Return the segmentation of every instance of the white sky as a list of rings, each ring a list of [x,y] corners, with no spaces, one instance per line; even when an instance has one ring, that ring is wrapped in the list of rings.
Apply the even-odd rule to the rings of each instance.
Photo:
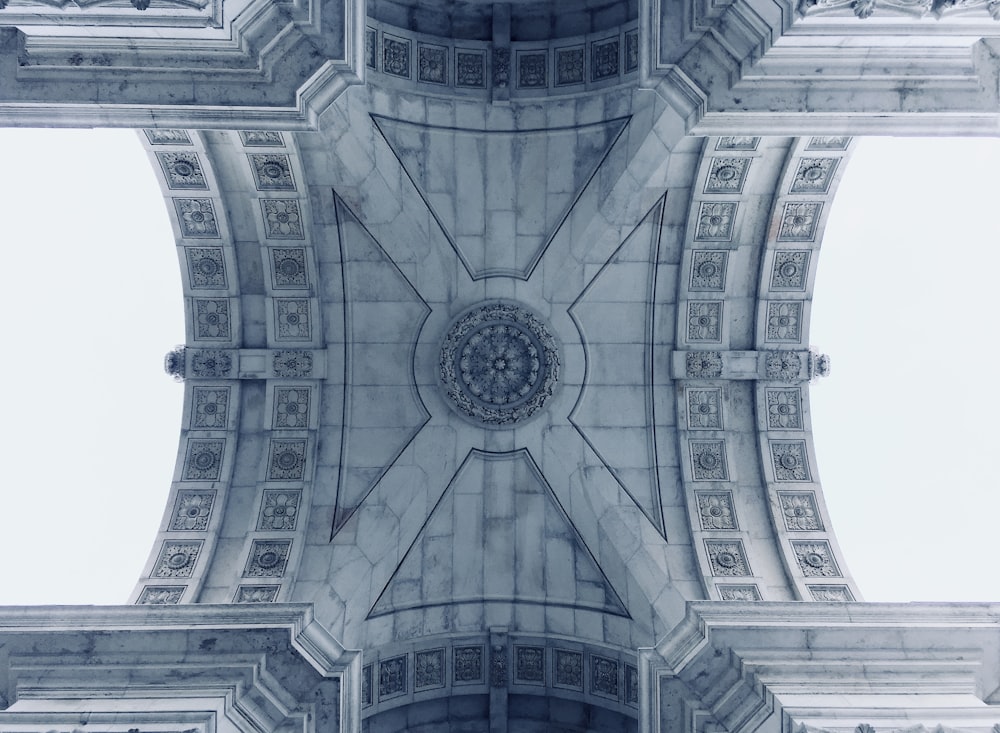
[[[0,299],[4,322],[0,380],[6,390],[0,445],[0,549],[7,558],[0,582],[0,604],[122,603],[131,592],[152,545],[165,504],[177,448],[183,390],[162,372],[162,356],[184,337],[178,260],[162,196],[136,134],[130,131],[0,130],[7,176],[0,177],[0,249],[5,277]],[[992,562],[1000,498],[993,458],[1000,390],[994,376],[994,293],[999,286],[1000,204],[994,172],[1000,169],[1000,140],[864,140],[845,172],[819,261],[810,341],[833,357],[833,374],[812,388],[813,420],[821,479],[842,549],[867,600],[1000,600],[1000,578]]]

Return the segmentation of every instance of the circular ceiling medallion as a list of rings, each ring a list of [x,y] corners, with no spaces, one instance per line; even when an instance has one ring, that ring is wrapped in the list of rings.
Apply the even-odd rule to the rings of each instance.
[[[525,420],[538,411],[551,396],[558,380],[560,363],[557,344],[543,320],[520,304],[504,301],[495,301],[472,308],[453,322],[443,341],[440,354],[440,378],[448,402],[458,413],[487,427],[506,427]]]

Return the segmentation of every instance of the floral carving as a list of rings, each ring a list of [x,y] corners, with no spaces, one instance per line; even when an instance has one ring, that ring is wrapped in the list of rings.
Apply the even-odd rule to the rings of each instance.
[[[457,646],[453,648],[454,670],[454,682],[459,683],[477,682],[482,680],[483,674],[483,666],[482,661],[483,650],[481,646]]]
[[[310,395],[310,389],[303,387],[295,388],[276,388],[274,395],[274,407],[273,424],[275,428],[308,428],[308,419]]]
[[[187,261],[190,284],[192,289],[204,289],[225,290],[228,286],[222,248],[218,247],[185,247],[185,253]]]
[[[290,199],[261,199],[265,229],[265,237],[277,239],[303,239],[303,231],[298,200]]]
[[[798,430],[802,429],[801,410],[801,391],[795,387],[791,389],[767,389],[765,393],[767,409],[767,423],[769,429],[781,429]]]
[[[583,654],[578,652],[556,649],[554,650],[555,658],[555,684],[561,686],[583,690]]]
[[[182,346],[177,346],[165,355],[164,360],[164,371],[176,381],[180,382],[184,381],[186,374],[186,348]]]
[[[202,541],[190,541],[186,542],[165,542],[162,547],[152,575],[156,577],[191,577],[202,546]]]
[[[847,586],[837,585],[813,585],[808,587],[814,601],[823,602],[852,602],[855,600]]]
[[[807,193],[827,193],[840,158],[830,157],[821,158],[802,158],[799,162],[790,190],[792,194]],[[856,0],[856,2],[864,2],[867,0]]]
[[[625,40],[626,40],[625,61],[625,73],[637,70],[639,65],[639,36],[638,31],[626,33]]]
[[[726,601],[758,601],[762,600],[758,589],[754,583],[747,585],[719,585],[718,588],[720,599]]]
[[[293,341],[307,341],[311,339],[310,309],[309,300],[304,298],[298,299],[276,299],[274,301],[276,328],[276,340]]]
[[[817,136],[811,138],[807,146],[806,150],[846,150],[851,141],[851,137],[845,136]]]
[[[768,302],[767,311],[766,336],[764,340],[773,341],[799,342],[801,338],[801,327],[803,303],[798,301]]]
[[[694,251],[692,259],[690,282],[689,286],[691,290],[697,291],[702,290],[724,290],[727,260],[727,253],[719,250]]]
[[[477,307],[463,315],[451,326],[442,344],[439,362],[441,382],[450,404],[462,414],[488,426],[501,427],[527,419],[541,408],[553,393],[558,380],[560,363],[557,345],[544,323],[535,315],[516,303],[494,302]]]
[[[217,388],[195,387],[193,391],[193,406],[191,423],[193,428],[216,429],[227,427],[228,419],[228,407],[230,391],[229,387]]]
[[[689,429],[721,429],[723,425],[721,403],[722,398],[721,389],[715,388],[711,389],[688,389],[687,394],[687,420]]]
[[[728,473],[726,462],[724,441],[718,440],[716,441],[689,441],[694,481],[715,480],[724,481],[728,480]]]
[[[688,303],[688,318],[687,337],[689,341],[721,341],[721,321],[723,305],[721,301],[693,301]]]
[[[444,686],[444,648],[417,652],[414,656],[414,689],[420,689]]]
[[[238,587],[236,595],[234,599],[234,603],[271,603],[276,601],[280,585],[242,585]]]
[[[782,241],[810,241],[814,239],[823,204],[810,202],[808,203],[786,203],[781,217],[778,239]]]
[[[195,319],[195,340],[228,340],[231,336],[229,312],[229,303],[227,299],[194,299]]]
[[[406,693],[406,679],[407,655],[396,656],[379,662],[379,698],[381,699]]]
[[[185,461],[184,480],[199,481],[213,481],[218,480],[221,468],[222,459],[225,443],[225,439],[189,439]]]
[[[695,236],[696,241],[731,241],[738,203],[732,202],[715,203],[709,202],[701,202]]]
[[[456,50],[456,85],[460,87],[485,88],[485,54],[480,51],[466,51]]]
[[[507,672],[507,648],[505,644],[496,644],[491,646],[490,663],[490,685],[494,688],[501,688],[506,687],[508,675]]]
[[[203,531],[207,529],[216,494],[215,490],[209,491],[183,491],[179,492],[173,519],[170,526],[171,531]]]
[[[624,664],[625,674],[624,673],[625,682],[625,699],[628,704],[633,705],[638,705],[639,691],[638,670],[634,665]]]
[[[716,150],[756,151],[760,139],[759,137],[745,136],[726,136],[720,137],[716,145]]]
[[[365,35],[365,53],[366,65],[369,69],[376,70],[377,66],[377,30],[372,28],[366,28]]]
[[[193,352],[191,362],[193,376],[203,378],[230,377],[233,366],[232,356],[229,352],[218,350],[198,350]]]
[[[519,682],[536,683],[544,684],[545,679],[544,652],[544,647],[515,646],[516,659],[515,680]]]
[[[709,173],[704,191],[706,193],[741,193],[745,179],[751,163],[751,158],[745,157],[734,157],[730,158],[711,158]]]
[[[186,586],[145,586],[137,601],[137,605],[169,605],[178,604],[180,601]]]
[[[751,574],[745,558],[742,542],[736,541],[706,541],[706,547],[713,576],[747,576]]]
[[[853,0],[851,7],[857,17],[861,19],[867,19],[873,14],[876,4],[876,0]]]
[[[768,379],[787,381],[794,381],[800,378],[802,367],[802,361],[798,353],[790,351],[766,352],[765,373]]]
[[[362,707],[369,707],[373,702],[372,673],[372,665],[364,665],[362,672],[362,688],[361,693]]]
[[[247,154],[251,167],[257,189],[262,191],[279,190],[295,190],[295,183],[293,178],[289,156],[284,154],[265,154]]]
[[[721,376],[723,364],[721,353],[716,351],[695,351],[697,352],[687,352],[685,361],[686,373],[688,377],[705,379],[706,378],[716,378]]]
[[[772,290],[804,290],[806,286],[806,280],[808,272],[809,251],[780,250],[776,252],[772,272],[770,286]]]
[[[184,238],[218,238],[220,234],[212,200],[208,198],[177,198],[173,199],[181,234]]]
[[[829,376],[831,368],[831,361],[828,355],[810,351],[808,367],[809,375],[809,379],[813,380],[817,378]]]
[[[309,351],[287,350],[280,350],[273,353],[272,369],[276,377],[290,378],[299,377],[307,377],[312,374],[313,366],[313,356]]]
[[[814,494],[810,492],[779,492],[779,500],[786,528],[790,531],[802,531],[823,530],[824,528],[820,520]]]
[[[284,142],[281,133],[276,131],[256,130],[250,130],[239,132],[243,145],[247,147],[284,147]]]
[[[447,70],[448,66],[448,53],[446,47],[418,44],[418,81],[440,84],[447,84],[448,78]]]
[[[169,145],[188,146],[193,144],[187,131],[178,129],[146,129],[144,131],[151,145]]]
[[[770,441],[770,448],[776,481],[810,481],[810,474],[807,463],[805,441]]]
[[[251,550],[250,555],[242,577],[279,577],[284,574],[291,546],[291,540],[271,540],[267,541],[254,541]]]
[[[308,287],[307,272],[305,253],[305,249],[300,247],[271,248],[271,259],[273,267],[272,283],[275,289],[303,289]]]
[[[532,52],[518,53],[517,57],[518,65],[518,88],[544,88],[547,84],[546,78],[547,52]]]
[[[257,529],[261,531],[291,531],[295,529],[299,505],[301,497],[301,491],[282,491],[266,490],[263,495],[261,512],[258,519]]]
[[[410,41],[383,34],[383,72],[392,75],[408,79],[410,75]]]
[[[556,78],[555,82],[557,86],[571,84],[583,83],[585,79],[585,49],[581,46],[572,48],[556,49]]]
[[[592,67],[591,80],[595,82],[618,76],[619,70],[619,40],[616,38],[608,41],[593,43],[591,47],[592,55]]]
[[[157,152],[156,155],[163,171],[168,188],[173,189],[207,189],[208,187],[197,153],[192,152]]]
[[[302,480],[304,473],[306,444],[304,440],[271,440],[268,474],[268,480]]]
[[[792,541],[792,547],[801,571],[807,577],[839,577],[841,574],[833,558],[832,551],[828,542],[824,541]]]
[[[591,654],[590,659],[591,683],[590,688],[592,693],[617,699],[619,690],[618,671],[618,661]]]
[[[730,492],[696,492],[701,528],[707,530],[733,530],[738,529],[732,504],[732,498]]]
[[[494,48],[493,53],[493,83],[496,88],[506,88],[510,83],[510,50],[506,48]]]

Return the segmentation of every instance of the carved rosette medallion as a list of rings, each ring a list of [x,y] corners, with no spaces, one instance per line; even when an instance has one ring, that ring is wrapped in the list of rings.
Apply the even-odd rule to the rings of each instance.
[[[461,415],[490,428],[504,428],[527,419],[537,412],[552,395],[558,380],[560,363],[558,345],[543,320],[518,303],[499,301],[484,304],[467,311],[454,322],[445,336],[440,353],[440,378],[448,403]]]

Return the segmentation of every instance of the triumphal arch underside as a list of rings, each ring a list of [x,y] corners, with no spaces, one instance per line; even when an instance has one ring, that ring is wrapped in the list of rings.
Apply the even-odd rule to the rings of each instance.
[[[0,609],[0,731],[235,732],[633,730],[703,732],[999,731],[1000,609],[988,605],[864,605],[841,556],[821,495],[811,436],[808,384],[828,372],[830,359],[809,349],[811,293],[825,221],[855,136],[867,134],[998,134],[1000,5],[996,0],[591,0],[500,3],[388,0],[0,0],[0,123],[11,126],[121,126],[141,129],[173,222],[184,285],[187,342],[167,357],[167,370],[184,383],[184,417],[169,503],[129,606]]]

